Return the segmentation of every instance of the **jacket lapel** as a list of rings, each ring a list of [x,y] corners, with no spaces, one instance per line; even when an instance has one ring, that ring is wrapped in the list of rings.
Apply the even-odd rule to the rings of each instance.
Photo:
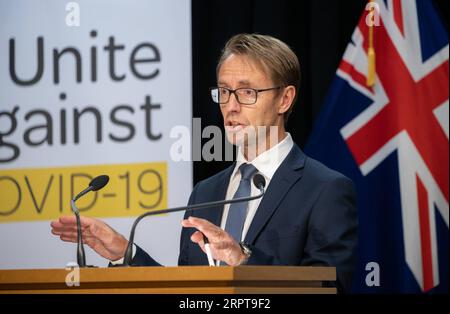
[[[301,177],[303,172],[301,170],[304,166],[307,157],[295,143],[289,154],[277,170],[272,178],[264,196],[259,206],[245,238],[245,242],[252,244],[255,240],[277,208],[293,184],[295,184]]]

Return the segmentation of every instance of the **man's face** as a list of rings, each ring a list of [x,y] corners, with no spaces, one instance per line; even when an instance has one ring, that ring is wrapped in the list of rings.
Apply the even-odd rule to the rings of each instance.
[[[253,141],[253,143],[260,140],[262,136],[269,138],[268,132],[264,132],[264,128],[257,128],[262,126],[266,126],[268,131],[270,126],[274,126],[278,127],[277,134],[284,134],[283,114],[279,112],[279,106],[281,99],[279,90],[273,90],[258,93],[257,102],[251,105],[243,105],[238,102],[234,94],[231,94],[228,103],[220,105],[228,141],[235,145],[247,145]],[[231,54],[223,63],[218,72],[218,86],[231,89],[244,88],[264,89],[269,88],[276,87],[269,76],[264,70],[262,66],[246,55],[237,55]]]

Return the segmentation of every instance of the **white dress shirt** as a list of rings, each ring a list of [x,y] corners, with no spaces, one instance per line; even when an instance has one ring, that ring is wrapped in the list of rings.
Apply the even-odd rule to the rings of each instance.
[[[250,163],[262,174],[266,181],[266,185],[265,189],[267,189],[275,172],[290,152],[293,146],[293,141],[290,134],[286,132],[287,136],[283,140],[268,150],[263,152],[250,162],[246,160],[240,147],[237,156],[236,165],[231,175],[226,195],[226,199],[232,199],[239,186],[241,177],[239,169],[240,165],[244,163]],[[250,225],[256,213],[258,207],[262,199],[260,198],[248,202],[247,216],[246,217],[243,229],[241,241],[245,238]],[[230,206],[230,204],[225,204],[220,228],[225,229],[227,219]],[[261,192],[251,183],[251,196],[256,196]]]

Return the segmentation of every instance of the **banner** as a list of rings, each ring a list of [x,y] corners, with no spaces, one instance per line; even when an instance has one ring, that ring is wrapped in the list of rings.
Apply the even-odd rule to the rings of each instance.
[[[127,237],[135,217],[147,211],[186,204],[192,188],[192,163],[188,161],[174,161],[170,154],[174,141],[171,130],[178,128],[191,129],[192,106],[191,83],[191,24],[190,1],[164,0],[140,1],[21,1],[0,2],[0,268],[19,268],[62,267],[76,260],[76,244],[65,243],[50,233],[50,222],[62,215],[71,215],[70,199],[86,187],[92,178],[101,174],[109,174],[110,182],[104,189],[87,195],[77,203],[83,215],[102,219]],[[136,242],[162,264],[177,265],[182,213],[147,218],[137,229]],[[108,262],[86,247],[88,264],[105,266]]]

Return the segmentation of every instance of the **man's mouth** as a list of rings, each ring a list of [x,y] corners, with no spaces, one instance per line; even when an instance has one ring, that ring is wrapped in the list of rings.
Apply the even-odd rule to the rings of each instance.
[[[227,121],[225,125],[225,130],[228,132],[237,132],[242,130],[245,126],[245,125],[235,121]]]

